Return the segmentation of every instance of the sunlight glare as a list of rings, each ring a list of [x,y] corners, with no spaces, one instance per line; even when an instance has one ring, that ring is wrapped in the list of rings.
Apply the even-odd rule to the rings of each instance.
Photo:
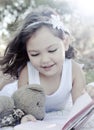
[[[77,9],[81,15],[88,16],[94,16],[94,0],[72,0],[73,3],[76,8],[77,6]]]

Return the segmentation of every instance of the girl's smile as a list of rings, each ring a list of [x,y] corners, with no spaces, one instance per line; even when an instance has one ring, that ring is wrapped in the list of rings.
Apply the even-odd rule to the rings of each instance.
[[[42,66],[40,67],[42,68],[46,71],[51,71],[51,68],[52,70],[55,65],[56,64],[54,64],[50,65]]]

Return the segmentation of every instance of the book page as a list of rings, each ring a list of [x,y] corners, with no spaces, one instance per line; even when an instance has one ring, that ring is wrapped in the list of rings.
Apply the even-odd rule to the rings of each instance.
[[[74,104],[71,111],[70,112],[68,119],[67,118],[66,122],[69,120],[76,114],[84,108],[91,102],[92,102],[92,100],[90,96],[89,97],[88,93],[86,93],[84,94],[78,98],[77,99]]]
[[[88,94],[89,93],[86,93],[84,94],[77,99],[69,115],[69,116],[66,121],[64,127],[63,125],[62,130],[69,130],[74,127],[78,130],[79,130],[79,127],[82,127],[86,121],[87,121],[89,117],[91,117],[94,112],[94,102]]]
[[[29,122],[25,123],[21,125],[19,125],[15,127],[14,126],[14,130],[61,130],[62,128],[62,126],[60,125],[54,124],[56,123],[52,124],[54,123],[44,122],[45,121],[41,122],[33,122],[35,123]]]

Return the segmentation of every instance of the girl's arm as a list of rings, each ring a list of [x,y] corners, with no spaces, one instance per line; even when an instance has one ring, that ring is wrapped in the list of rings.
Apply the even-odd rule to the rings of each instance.
[[[80,65],[74,61],[72,61],[72,94],[73,104],[77,98],[78,97],[84,93],[85,91],[86,81],[85,83],[85,78],[84,74]]]
[[[28,84],[28,75],[27,66],[26,66],[21,70],[18,80],[18,88],[22,87]]]
[[[35,122],[36,120],[36,119],[33,115],[29,114],[27,116],[26,114],[23,118],[22,116],[21,123],[24,123],[30,121]]]

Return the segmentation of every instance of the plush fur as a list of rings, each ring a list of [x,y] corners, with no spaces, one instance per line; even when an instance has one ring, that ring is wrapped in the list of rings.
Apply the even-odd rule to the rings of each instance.
[[[44,118],[45,112],[45,95],[43,90],[41,86],[40,88],[40,85],[32,84],[34,85],[29,85],[21,88],[16,91],[13,95],[12,97],[14,101],[15,106],[20,109],[24,111],[26,114],[30,114],[34,116],[35,118],[40,120]]]
[[[12,98],[10,97],[4,96],[0,96],[0,113],[9,109],[13,109],[14,107],[14,102]]]
[[[20,88],[16,91],[13,94],[11,98],[6,96],[0,96],[0,113],[4,111],[7,111],[9,109],[13,109],[14,107],[18,109],[20,109],[26,113],[24,114],[29,114],[33,115],[36,119],[41,120],[44,118],[45,114],[45,94],[41,86],[36,84],[32,84],[34,85],[28,85]]]

